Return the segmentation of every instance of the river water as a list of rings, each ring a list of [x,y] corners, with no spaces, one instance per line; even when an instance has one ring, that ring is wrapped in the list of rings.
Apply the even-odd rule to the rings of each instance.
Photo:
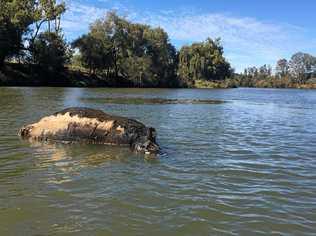
[[[316,235],[316,91],[310,90],[246,89],[214,90],[122,89],[42,88],[4,88],[0,89],[0,235],[197,235]],[[36,121],[42,116],[50,114],[70,106],[82,106],[100,109],[107,112],[137,119],[157,129],[159,142],[164,154],[157,160],[148,159],[125,148],[110,147],[97,145],[72,145],[29,143],[18,139],[17,132],[21,125]],[[146,99],[214,99],[226,102],[215,104],[192,104],[188,103],[156,104],[146,103]],[[141,97],[142,103],[137,102]]]

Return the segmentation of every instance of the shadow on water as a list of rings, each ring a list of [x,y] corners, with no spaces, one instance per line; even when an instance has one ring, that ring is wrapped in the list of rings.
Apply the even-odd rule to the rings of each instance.
[[[136,161],[142,161],[146,160],[145,155],[133,152],[130,148],[126,147],[92,144],[72,144],[50,143],[32,142],[31,145],[34,155],[37,155],[36,164],[41,168],[46,167],[51,165],[60,166],[64,164],[78,168],[93,167],[101,167],[110,163],[116,162],[117,163],[126,163]]]

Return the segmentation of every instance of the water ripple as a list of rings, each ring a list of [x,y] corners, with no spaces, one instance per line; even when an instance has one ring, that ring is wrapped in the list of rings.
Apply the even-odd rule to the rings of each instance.
[[[301,90],[271,90],[249,89],[223,90],[156,90],[120,89],[18,88],[0,88],[0,235],[149,235],[304,235],[314,235],[316,226],[316,163],[315,152],[316,129],[314,123],[316,116],[316,92]],[[16,135],[18,129],[24,124],[35,121],[40,117],[61,109],[67,106],[88,106],[116,114],[132,117],[158,129],[158,140],[165,154],[159,161],[147,160],[127,149],[94,145],[75,145],[31,144],[21,141]],[[214,104],[174,104],[174,101],[212,101],[229,101],[230,102]],[[114,100],[124,104],[108,103]],[[160,101],[169,101],[169,104],[160,104]],[[143,104],[149,101],[155,105]]]

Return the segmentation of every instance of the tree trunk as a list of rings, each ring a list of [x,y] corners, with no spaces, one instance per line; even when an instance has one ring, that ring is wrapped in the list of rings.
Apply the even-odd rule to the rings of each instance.
[[[48,21],[48,32],[50,33],[51,32],[50,21],[49,19]]]
[[[115,48],[113,53],[114,65],[114,69],[115,77],[118,78],[118,71],[117,58],[117,54]]]

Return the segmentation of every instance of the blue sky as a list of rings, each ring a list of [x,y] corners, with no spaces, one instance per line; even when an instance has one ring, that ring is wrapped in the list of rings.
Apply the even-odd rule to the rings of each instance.
[[[88,31],[89,24],[98,18],[103,16],[107,11],[115,9],[120,14],[133,21],[162,27],[168,32],[172,43],[178,48],[186,44],[204,40],[208,37],[214,38],[221,37],[227,59],[237,71],[242,71],[245,67],[269,64],[274,65],[279,58],[288,58],[296,52],[301,51],[316,55],[316,0],[310,0],[204,0],[162,0],[158,1],[132,0],[66,0],[68,11],[63,17],[63,28],[68,42]]]

